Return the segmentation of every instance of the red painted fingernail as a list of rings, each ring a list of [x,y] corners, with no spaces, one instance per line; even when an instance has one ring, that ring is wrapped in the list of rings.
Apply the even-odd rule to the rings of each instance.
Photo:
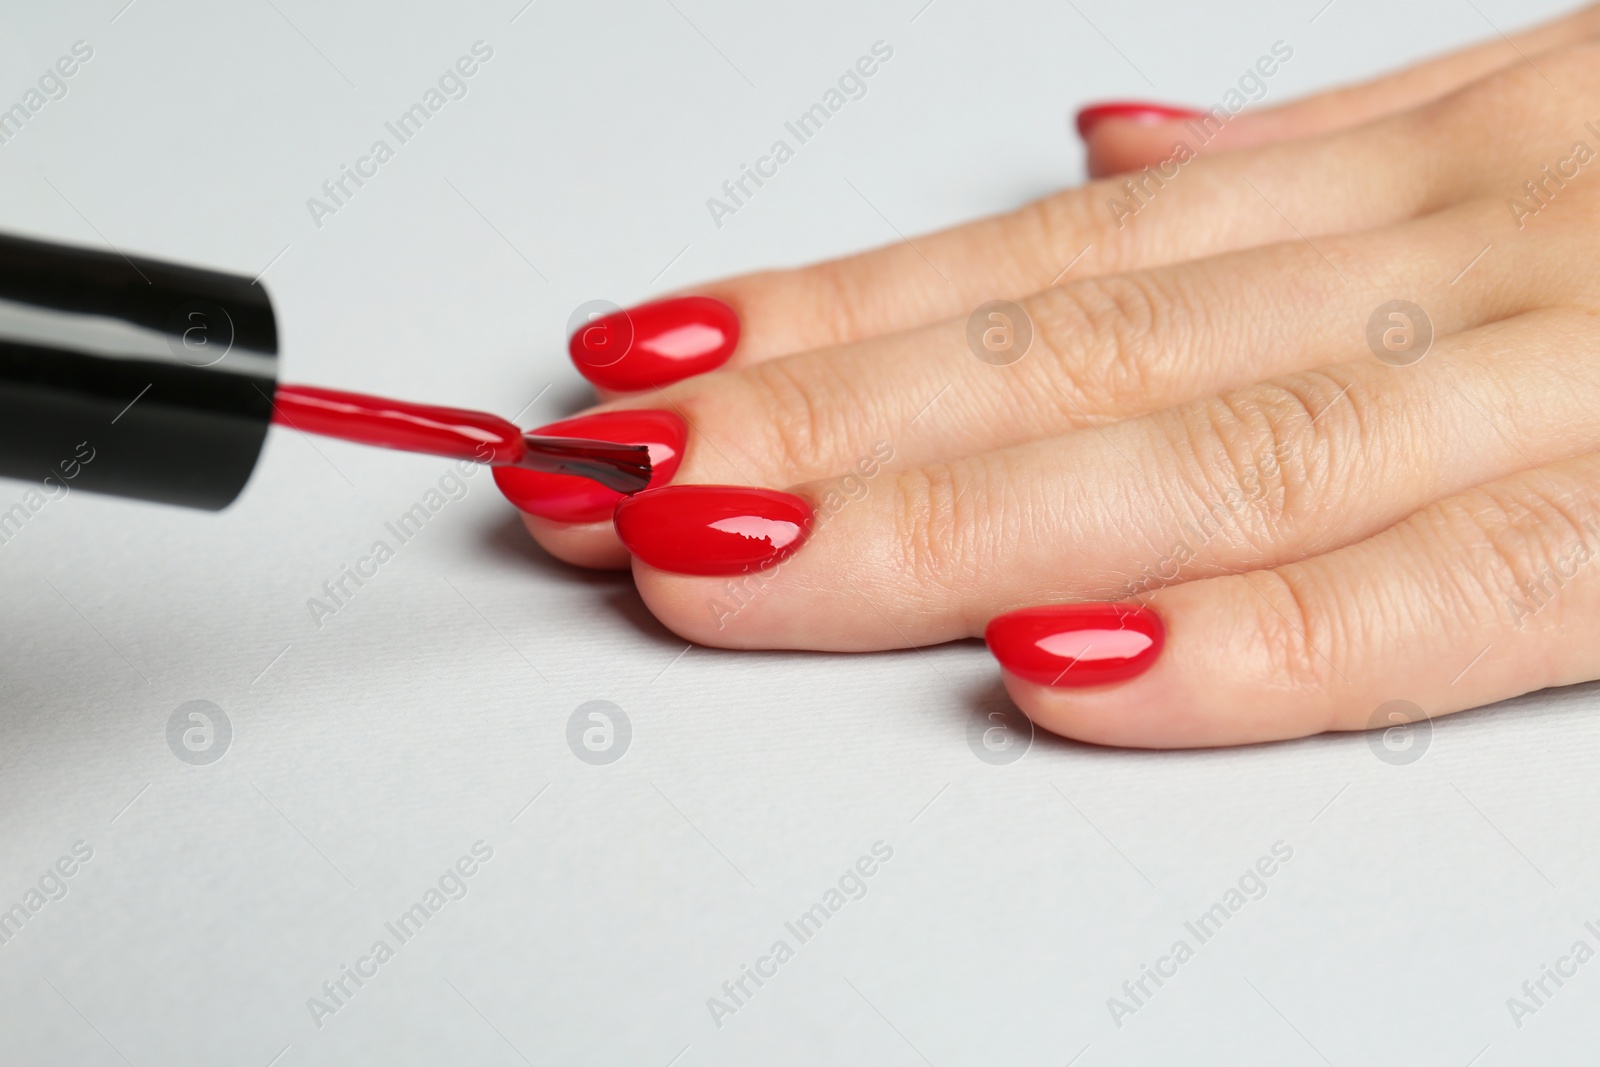
[[[579,372],[593,384],[616,391],[637,391],[667,384],[718,368],[729,359],[740,337],[740,323],[734,310],[723,301],[708,297],[690,296],[672,298],[602,316],[577,329],[569,340],[569,352]]]
[[[1093,105],[1080,110],[1076,117],[1076,127],[1080,137],[1086,140],[1100,123],[1108,119],[1124,120],[1144,124],[1157,124],[1201,117],[1205,113],[1194,109],[1143,102],[1117,101]]]
[[[1166,632],[1160,617],[1146,608],[1121,604],[1087,603],[1020,609],[992,619],[985,632],[987,646],[1007,672],[1039,685],[1061,688],[1081,688],[1129,680],[1147,670],[1162,651]]]
[[[768,489],[709,485],[682,485],[647,491],[625,499],[616,507],[614,521],[619,538],[634,556],[657,569],[683,574],[704,575],[728,575],[757,570],[776,564],[798,550],[812,530],[813,511],[808,502],[796,496]]]
[[[687,436],[687,424],[675,413],[650,408],[592,414],[558,422],[528,432],[553,436],[591,439],[616,443],[644,445],[648,448],[653,472],[647,489],[656,489],[670,482],[681,463]],[[521,511],[564,523],[588,523],[610,519],[617,503],[626,495],[579,476],[540,472],[511,466],[492,467],[494,480],[504,495]]]

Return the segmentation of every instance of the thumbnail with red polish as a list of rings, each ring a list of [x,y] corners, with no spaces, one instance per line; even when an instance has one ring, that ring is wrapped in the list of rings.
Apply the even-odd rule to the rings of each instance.
[[[1084,603],[1022,609],[999,616],[989,623],[984,636],[989,649],[1007,672],[1036,684],[1060,688],[1090,687],[1128,680],[1146,671],[1160,654],[1165,638],[1165,627],[1157,614],[1144,607],[1104,603]]]
[[[1118,101],[1103,103],[1084,108],[1076,116],[1076,126],[1080,137],[1087,140],[1095,128],[1108,119],[1129,121],[1145,124],[1157,124],[1201,117],[1205,113],[1192,109],[1145,102]]]
[[[587,439],[648,446],[653,473],[647,489],[656,489],[669,483],[682,462],[687,435],[687,423],[673,412],[649,409],[597,413],[561,421],[529,431],[534,434]],[[493,468],[494,481],[507,498],[522,511],[563,523],[590,523],[610,519],[616,505],[625,495],[584,477],[535,471],[516,467],[502,466]]]
[[[614,524],[621,541],[636,558],[660,570],[690,575],[732,575],[762,569],[782,561],[798,550],[812,530],[813,511],[806,501],[791,494],[760,488],[708,485],[681,485],[643,492],[622,501],[615,510]]]
[[[595,385],[621,392],[632,392],[668,384],[718,368],[729,359],[740,337],[740,323],[734,310],[722,301],[708,297],[690,296],[671,298],[602,316],[577,329],[569,340],[569,352],[578,371]]]

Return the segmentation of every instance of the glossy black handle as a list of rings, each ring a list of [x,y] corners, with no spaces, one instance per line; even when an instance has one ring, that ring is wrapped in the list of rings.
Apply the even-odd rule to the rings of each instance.
[[[239,494],[255,465],[270,421],[277,373],[277,332],[270,299],[262,286],[248,278],[136,257],[0,235],[0,475],[36,482],[47,495],[76,488],[213,510],[226,506]],[[0,511],[0,533],[7,515]]]

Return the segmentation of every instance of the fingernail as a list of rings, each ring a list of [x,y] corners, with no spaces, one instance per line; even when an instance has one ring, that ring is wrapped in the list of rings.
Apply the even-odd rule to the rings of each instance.
[[[667,299],[603,316],[577,329],[569,340],[569,352],[579,372],[595,385],[621,392],[637,391],[667,384],[717,368],[729,359],[740,337],[740,323],[734,310],[723,301],[708,297],[690,296]]]
[[[587,415],[542,426],[530,433],[648,446],[653,471],[647,490],[667,485],[681,464],[687,436],[687,424],[675,413],[650,408]],[[618,502],[627,496],[584,477],[540,472],[509,466],[492,467],[495,483],[510,502],[522,511],[563,523],[588,523],[610,519]]]
[[[803,498],[769,489],[708,485],[682,485],[644,492],[622,501],[615,509],[614,524],[621,541],[635,557],[660,570],[691,575],[732,575],[762,569],[782,561],[800,548],[812,529],[813,511]]]
[[[1117,101],[1093,105],[1080,110],[1076,117],[1076,128],[1081,138],[1087,140],[1095,128],[1108,119],[1130,121],[1142,124],[1157,124],[1201,117],[1205,113],[1192,109],[1145,102]]]
[[[1143,607],[1103,603],[1086,603],[1022,609],[996,617],[986,628],[985,639],[989,649],[1007,672],[1036,684],[1059,688],[1083,688],[1128,680],[1146,671],[1160,654],[1165,638],[1164,625],[1157,614]]]

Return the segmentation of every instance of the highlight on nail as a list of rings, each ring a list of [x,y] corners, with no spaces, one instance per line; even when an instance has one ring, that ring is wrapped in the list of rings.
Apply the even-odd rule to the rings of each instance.
[[[813,529],[814,510],[806,500],[791,494],[763,488],[713,485],[682,485],[647,491],[620,502],[615,510],[614,525],[621,541],[636,558],[649,565],[669,572],[697,575],[730,575],[765,569],[790,557],[803,545]]]
[[[1143,606],[1114,603],[1078,603],[1020,609],[994,618],[985,630],[985,641],[1006,672],[1036,684],[1057,688],[1083,688],[1125,681],[1144,673],[1158,659],[1165,642],[1165,627],[1158,614]]]
[[[741,329],[738,316],[728,304],[712,297],[688,296],[670,298],[624,310],[619,309],[579,320],[569,337],[569,352],[577,370],[594,385],[620,392],[634,392],[661,386],[716,369],[726,363],[737,346]]]

